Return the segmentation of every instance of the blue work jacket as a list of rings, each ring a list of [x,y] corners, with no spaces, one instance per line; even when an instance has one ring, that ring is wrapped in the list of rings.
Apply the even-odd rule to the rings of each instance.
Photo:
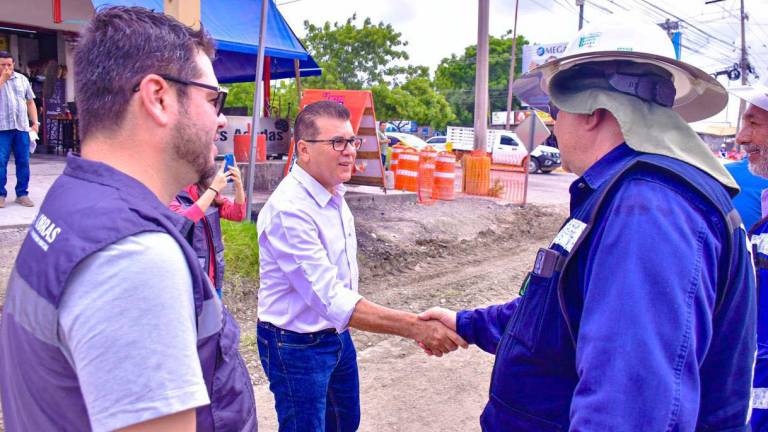
[[[751,425],[753,432],[768,432],[768,218],[763,218],[752,228],[750,235],[758,285],[758,328],[757,332],[758,344],[758,349],[753,386],[753,398],[752,402],[753,410]]]
[[[754,276],[745,230],[725,188],[711,176],[685,163],[667,157],[638,153],[624,144],[605,155],[571,185],[571,215],[548,249],[541,249],[517,299],[506,304],[458,312],[457,330],[463,338],[496,356],[487,404],[480,420],[485,431],[640,431],[747,430],[752,373],[756,346],[755,333],[756,305]]]

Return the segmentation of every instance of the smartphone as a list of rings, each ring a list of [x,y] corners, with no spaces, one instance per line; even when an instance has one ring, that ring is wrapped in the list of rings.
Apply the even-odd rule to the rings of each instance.
[[[236,166],[235,163],[235,158],[233,153],[228,153],[224,155],[225,159],[225,163],[224,172],[228,172],[229,168],[232,167]],[[234,180],[230,177],[227,182],[231,184]]]
[[[227,173],[230,167],[235,166],[236,161],[233,153],[229,153],[221,155],[216,155],[214,160],[218,162],[223,161],[225,162],[223,173]],[[234,181],[230,178],[226,182],[231,183]]]

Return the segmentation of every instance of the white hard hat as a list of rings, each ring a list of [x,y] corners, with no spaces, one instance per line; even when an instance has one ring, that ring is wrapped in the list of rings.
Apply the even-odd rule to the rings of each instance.
[[[599,68],[599,62],[626,61],[651,64],[664,69],[671,74],[675,92],[674,102],[670,99],[671,108],[688,121],[695,121],[707,118],[718,113],[726,106],[728,97],[724,87],[707,73],[686,63],[676,60],[673,44],[667,34],[656,24],[640,20],[636,17],[625,15],[614,15],[604,20],[594,22],[584,27],[568,45],[562,57],[538,67],[522,77],[519,85],[515,86],[515,94],[528,104],[535,105],[542,100],[540,92],[549,95],[549,87],[553,77],[559,73],[581,64],[590,63]],[[527,97],[535,102],[528,102]]]
[[[728,92],[741,99],[764,110],[768,111],[768,80],[763,83],[756,83],[750,86],[743,86],[729,89]]]

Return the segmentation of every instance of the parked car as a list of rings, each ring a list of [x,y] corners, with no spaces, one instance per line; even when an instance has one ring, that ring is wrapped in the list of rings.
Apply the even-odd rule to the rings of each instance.
[[[433,136],[426,140],[426,142],[434,147],[439,146],[444,149],[447,142],[447,137],[445,136]]]
[[[444,151],[445,147],[445,142],[442,145],[438,144],[429,143],[414,135],[406,133],[396,132],[387,132],[386,134],[390,141],[390,146],[400,143],[410,146],[419,150],[421,150],[425,147],[430,146],[438,151]]]

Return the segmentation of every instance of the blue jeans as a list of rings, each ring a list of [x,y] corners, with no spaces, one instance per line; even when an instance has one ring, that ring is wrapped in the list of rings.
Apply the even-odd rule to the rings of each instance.
[[[270,389],[274,395],[280,432],[288,432],[357,431],[360,421],[359,382],[355,348],[348,330],[340,334],[332,330],[303,334],[284,330],[265,322],[259,322],[257,326],[257,342],[262,366],[270,383]]]
[[[11,152],[14,156],[16,169],[16,178],[17,178],[15,190],[16,196],[20,197],[28,195],[28,189],[30,174],[29,162],[30,156],[30,146],[29,133],[24,131],[15,130],[0,130],[0,196],[4,197],[8,195],[5,187],[7,182],[7,165],[9,161]]]

